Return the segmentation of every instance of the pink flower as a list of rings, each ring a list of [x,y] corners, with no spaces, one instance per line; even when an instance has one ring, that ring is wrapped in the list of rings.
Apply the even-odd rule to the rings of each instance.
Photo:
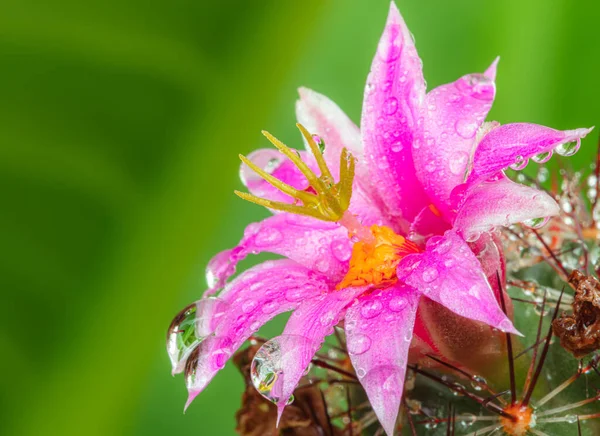
[[[420,60],[407,27],[393,3],[367,82],[360,131],[334,103],[314,91],[302,88],[296,110],[308,150],[297,155],[270,135],[265,134],[286,157],[271,149],[258,150],[245,159],[240,176],[251,193],[238,195],[274,210],[274,216],[248,226],[239,245],[216,256],[206,268],[210,288],[205,297],[182,312],[169,328],[168,347],[174,374],[185,370],[190,404],[238,348],[265,323],[279,313],[293,311],[282,335],[270,340],[256,356],[255,369],[260,391],[283,409],[322,341],[343,320],[351,361],[377,415],[388,434],[392,435],[402,396],[408,354],[420,300],[433,301],[459,316],[484,323],[505,332],[518,333],[500,308],[488,278],[503,268],[501,255],[485,251],[494,243],[490,231],[497,227],[558,214],[558,204],[545,193],[510,181],[502,172],[509,166],[522,165],[529,159],[546,160],[554,149],[569,154],[572,140],[578,143],[591,129],[560,131],[532,124],[483,124],[495,96],[496,60],[484,74],[471,74],[426,93]],[[248,270],[228,282],[240,260],[258,252],[271,252],[286,258],[263,263]],[[322,156],[317,146],[322,138],[326,145]]]

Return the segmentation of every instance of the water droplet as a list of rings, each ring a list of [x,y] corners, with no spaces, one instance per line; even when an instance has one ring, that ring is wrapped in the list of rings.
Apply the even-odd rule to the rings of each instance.
[[[358,368],[356,371],[356,373],[359,378],[363,378],[366,374],[366,372],[364,368]]]
[[[536,229],[543,227],[549,220],[549,217],[542,217],[538,218],[534,218],[529,220],[524,221],[523,224],[528,227]]]
[[[403,145],[401,141],[396,141],[398,142],[394,142],[391,147],[392,152],[396,152],[395,153],[399,152],[403,150]]]
[[[242,303],[242,311],[247,314],[251,312],[257,307],[257,303],[255,300],[249,299]]]
[[[487,383],[486,379],[480,376],[476,375],[472,377],[471,386],[472,386],[474,390],[479,391],[483,390]]]
[[[478,123],[472,120],[462,119],[458,119],[455,125],[455,129],[458,135],[466,139],[469,139],[474,137],[476,133],[479,126]]]
[[[292,353],[300,348],[305,348],[310,346],[310,341],[305,337],[294,335],[283,335],[273,338],[262,345],[255,355],[251,365],[250,376],[253,384],[257,391],[265,398],[275,403],[280,402],[284,397],[283,384],[284,376],[285,362],[291,358],[287,353]],[[289,401],[289,397],[284,401]]]
[[[581,144],[581,140],[579,138],[577,141],[560,144],[555,148],[556,153],[562,156],[568,157],[574,155],[579,149]]]
[[[477,241],[480,237],[481,236],[481,232],[475,231],[471,231],[466,235],[465,240],[467,242],[473,242]]]
[[[431,266],[429,267],[428,267],[423,271],[422,278],[424,282],[429,283],[437,279],[439,274],[439,273],[436,267],[432,266]]]
[[[387,115],[392,115],[396,113],[398,109],[398,100],[394,97],[389,97],[384,103],[384,110]]]
[[[316,260],[314,266],[317,271],[324,273],[328,271],[329,270],[330,262],[328,257],[327,256],[323,256]]]
[[[468,294],[478,300],[480,299],[479,285],[474,285],[469,289]]]
[[[411,341],[413,336],[412,331],[413,330],[410,330],[405,332],[403,337],[406,342],[410,342]]]
[[[402,36],[398,34],[400,33],[399,29],[395,27],[392,27],[385,31],[390,33],[383,38],[382,38],[379,44],[377,52],[379,57],[386,62],[392,62],[399,58],[401,52]]]
[[[516,170],[520,170],[524,169],[527,165],[528,163],[528,159],[526,159],[522,156],[518,154],[515,158],[515,162],[511,165],[510,166],[511,169]]]
[[[365,318],[369,319],[373,318],[377,316],[382,312],[383,306],[381,302],[377,299],[369,299],[364,301],[361,308],[361,315]]]
[[[332,242],[330,246],[333,256],[338,260],[342,262],[348,261],[351,257],[352,253],[352,250],[350,246],[349,240],[345,239],[337,239]]]
[[[389,308],[391,311],[398,312],[402,311],[408,304],[407,299],[401,296],[394,296],[389,302]]]
[[[266,314],[272,313],[278,308],[278,304],[274,301],[272,301],[265,303],[262,307],[262,312]]]
[[[577,421],[577,416],[572,414],[565,416],[565,418],[564,418],[567,423],[576,423]]]
[[[553,154],[552,150],[547,152],[541,153],[534,156],[532,158],[533,161],[540,164],[548,162],[551,158]]]
[[[290,301],[291,302],[299,302],[305,297],[306,293],[303,288],[290,288],[286,290],[285,295],[286,300]]]
[[[291,405],[295,400],[295,399],[294,395],[291,395],[286,402],[286,405]]]
[[[254,241],[256,246],[263,247],[271,246],[277,244],[283,239],[283,235],[278,229],[268,227],[261,230],[256,236]]]
[[[371,339],[367,336],[363,334],[356,334],[347,342],[348,352],[352,355],[360,355],[364,353],[370,349],[371,345]]]
[[[436,168],[435,162],[433,161],[429,161],[425,166],[425,170],[430,173],[434,172]]]
[[[324,326],[329,326],[334,324],[336,319],[336,313],[333,311],[327,311],[320,315],[319,322]]]
[[[212,258],[207,265],[205,274],[206,276],[206,281],[209,289],[216,289],[224,285],[224,283],[229,276],[233,274],[235,266],[231,262],[233,250],[226,250],[219,253]]]
[[[467,164],[469,160],[469,153],[462,151],[458,151],[453,153],[450,158],[449,165],[451,173],[456,175],[463,174],[465,171]]]

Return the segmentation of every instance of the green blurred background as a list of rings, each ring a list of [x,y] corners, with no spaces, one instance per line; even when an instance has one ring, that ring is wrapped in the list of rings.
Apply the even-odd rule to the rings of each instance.
[[[237,154],[268,145],[259,132],[265,127],[289,143],[299,144],[293,110],[297,86],[304,85],[329,95],[358,123],[364,82],[388,10],[388,0],[283,1],[107,0],[102,2],[5,0],[0,4],[0,186],[1,193],[0,330],[0,435],[165,435],[170,434],[233,435],[234,416],[243,388],[240,376],[229,365],[183,415],[186,394],[182,377],[172,378],[164,346],[165,330],[174,314],[204,291],[204,266],[212,254],[237,242],[246,223],[264,217],[267,212],[235,198],[231,191],[239,187]],[[500,54],[497,101],[491,117],[500,121],[530,121],[561,128],[586,127],[600,122],[600,91],[596,81],[600,73],[600,4],[592,0],[509,0],[495,1],[401,0],[398,5],[416,38],[430,88],[470,72],[482,71]],[[572,162],[580,167],[592,160],[595,132]]]

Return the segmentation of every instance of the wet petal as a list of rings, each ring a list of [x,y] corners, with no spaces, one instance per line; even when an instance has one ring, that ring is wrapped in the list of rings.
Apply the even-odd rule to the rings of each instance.
[[[540,190],[516,183],[502,175],[492,181],[485,182],[472,189],[460,209],[455,220],[454,227],[467,240],[476,239],[479,234],[490,231],[498,226],[508,226],[512,224],[557,215],[559,211],[559,206],[551,196]]]
[[[454,230],[450,230],[442,237],[434,237],[429,240],[424,253],[407,256],[401,262],[398,269],[398,277],[409,285],[417,289],[424,295],[463,317],[483,322],[500,330],[513,333],[518,333],[511,322],[503,313],[485,276],[480,263],[467,244]]]
[[[424,107],[424,140],[418,149],[412,149],[417,175],[432,202],[446,217],[451,217],[450,202],[450,195],[454,187],[464,182],[467,168],[474,150],[476,134],[486,117],[493,103],[496,88],[493,78],[497,61],[483,74],[470,74],[462,77],[455,82],[438,87],[428,93]]]
[[[285,213],[280,213],[257,223],[252,223],[245,229],[244,237],[235,248],[219,253],[210,261],[207,273],[207,278],[213,290],[221,288],[229,277],[235,272],[236,265],[248,255],[264,252],[274,253],[287,257],[308,268],[327,275],[333,284],[339,282],[347,270],[352,248],[347,230],[336,223],[324,222],[311,217],[307,217]]]
[[[277,349],[277,353],[271,353],[268,359],[264,359],[260,364],[269,368],[277,368],[277,380],[270,380],[268,393],[265,389],[258,388],[260,393],[276,402],[280,415],[313,357],[320,347],[326,336],[333,333],[334,326],[339,322],[344,313],[344,309],[359,295],[364,292],[366,288],[349,288],[320,296],[314,299],[303,302],[291,316],[284,330],[282,335],[269,341],[273,347]]]
[[[189,393],[188,405],[206,386],[218,371],[223,368],[230,356],[255,332],[265,323],[280,313],[292,310],[299,306],[302,302],[327,292],[329,288],[322,278],[301,265],[289,260],[277,260],[263,263],[248,270],[227,285],[219,297],[229,305],[215,329],[213,335],[202,341],[189,358],[186,368],[186,382]]]
[[[374,411],[388,435],[392,436],[402,396],[408,353],[412,338],[414,321],[420,295],[416,290],[402,284],[375,293],[362,299],[359,303],[348,309],[345,319],[348,352],[358,377],[366,392]]]
[[[419,111],[425,96],[425,85],[423,77],[421,63],[409,31],[396,6],[392,1],[387,22],[376,53],[366,85],[361,124],[365,153],[374,185],[392,215],[400,216],[409,221],[425,206],[429,203],[416,176],[412,156],[412,146],[416,136]]]
[[[556,150],[560,154],[569,154],[576,148],[565,147],[564,144],[581,141],[593,128],[588,129],[582,128],[574,130],[560,131],[539,125],[524,123],[516,123],[503,125],[492,130],[483,138],[477,147],[474,155],[472,171],[467,180],[469,185],[485,180],[512,165],[523,163],[530,158]]]
[[[424,239],[432,236],[439,235],[443,235],[445,231],[449,230],[451,227],[448,222],[435,207],[429,206],[422,209],[420,213],[415,218],[411,224],[410,232],[414,241]]]
[[[276,149],[258,149],[248,155],[247,158],[261,169],[272,175],[281,181],[299,190],[304,190],[310,186],[306,178],[291,161]],[[274,201],[278,201],[288,203],[293,203],[294,199],[274,187],[257,174],[250,168],[246,164],[242,163],[240,169],[240,178],[251,194],[263,198]],[[312,156],[307,152],[299,152],[304,162],[308,164],[311,169],[318,172],[318,167]]]

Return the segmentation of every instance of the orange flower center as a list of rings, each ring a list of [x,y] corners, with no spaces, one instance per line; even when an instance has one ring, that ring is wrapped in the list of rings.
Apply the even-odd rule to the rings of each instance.
[[[348,272],[341,282],[337,285],[336,289],[343,289],[348,287],[370,285],[391,285],[397,281],[396,268],[400,261],[407,255],[420,252],[419,248],[416,244],[397,234],[388,227],[375,225],[369,228],[374,238],[373,242],[358,241],[354,244]]]
[[[531,427],[535,426],[535,416],[532,409],[529,407],[517,403],[506,408],[505,411],[514,417],[514,419],[504,417],[500,418],[503,430],[507,434],[513,436],[525,436]]]

